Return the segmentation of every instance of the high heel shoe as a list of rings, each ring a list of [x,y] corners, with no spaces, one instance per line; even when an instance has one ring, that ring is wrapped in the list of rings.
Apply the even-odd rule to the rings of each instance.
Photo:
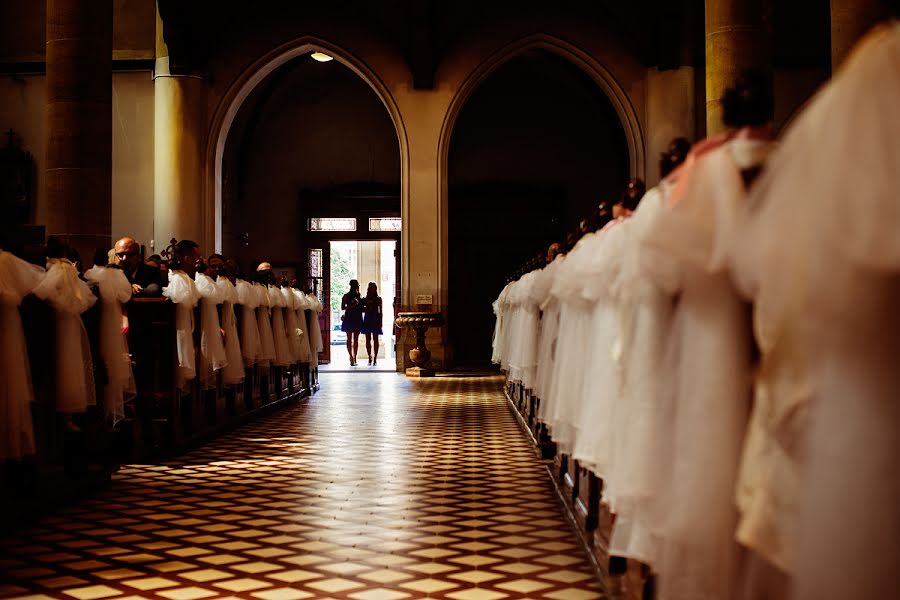
[[[368,358],[368,364],[369,366],[373,366],[373,359],[370,355]]]

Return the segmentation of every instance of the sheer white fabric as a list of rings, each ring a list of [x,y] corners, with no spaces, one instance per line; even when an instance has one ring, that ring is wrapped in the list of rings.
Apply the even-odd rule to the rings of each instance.
[[[502,367],[508,372],[510,378],[520,383],[520,376],[517,368],[514,373],[513,363],[517,360],[517,354],[520,349],[516,347],[516,341],[520,331],[520,325],[522,314],[520,300],[521,295],[519,291],[524,285],[520,279],[512,283],[507,299],[507,303],[505,311],[506,316],[504,328],[506,329],[503,360],[501,362]]]
[[[566,454],[571,454],[577,432],[578,416],[583,389],[585,371],[589,366],[586,349],[590,345],[592,306],[582,295],[585,280],[583,275],[588,265],[598,257],[590,250],[598,243],[600,233],[589,233],[578,242],[559,269],[550,291],[560,304],[559,332],[553,373],[550,386],[548,408],[545,414],[548,427],[560,451]]]
[[[851,598],[890,598],[900,596],[900,537],[900,479],[900,405],[897,401],[900,347],[900,292],[897,275],[900,270],[900,205],[897,201],[897,166],[900,162],[900,24],[879,26],[864,39],[835,76],[793,123],[756,187],[747,216],[746,236],[736,240],[732,249],[737,283],[756,303],[754,319],[763,359],[760,378],[767,391],[765,406],[755,407],[753,431],[759,454],[745,454],[741,496],[744,511],[739,535],[758,552],[793,573],[797,600]]]
[[[495,324],[495,334],[493,342],[492,357],[492,362],[501,365],[501,369],[508,370],[508,356],[506,356],[506,340],[509,333],[509,308],[507,299],[513,286],[513,282],[506,284],[495,302],[496,307],[494,312],[497,316]]]
[[[620,372],[621,423],[616,425],[625,435],[619,436],[610,479],[615,482],[616,518],[610,542],[610,553],[655,565],[661,540],[649,517],[663,501],[660,483],[665,480],[666,454],[671,448],[669,417],[672,413],[672,382],[664,376],[673,373],[673,367],[667,362],[673,358],[665,349],[669,337],[674,305],[669,294],[658,286],[648,272],[649,265],[658,275],[666,264],[649,253],[643,242],[666,203],[672,184],[666,181],[648,191],[623,230],[622,264],[618,281],[618,350],[615,354]]]
[[[723,246],[736,231],[735,217],[747,202],[741,170],[761,164],[771,146],[767,142],[737,138],[702,156],[686,175],[679,203],[661,212],[645,242],[676,260],[680,271],[678,300],[668,341],[676,358],[671,376],[675,393],[670,425],[672,447],[662,497],[667,498],[664,514],[657,515],[664,543],[657,562],[661,588],[669,598],[729,598],[737,596],[739,550],[734,539],[737,516],[733,500],[744,433],[747,427],[751,397],[750,349],[751,341],[746,309],[722,267]]]
[[[538,416],[544,421],[552,405],[549,400],[550,384],[555,367],[555,349],[557,344],[560,316],[560,305],[558,299],[550,293],[554,281],[559,268],[565,260],[565,255],[559,255],[541,271],[535,283],[532,293],[533,299],[541,311],[540,330],[537,341],[538,350],[535,389],[535,393],[540,399],[538,410]]]
[[[515,285],[511,300],[513,307],[513,316],[510,324],[509,359],[509,380],[521,383],[524,388],[533,390],[537,361],[537,337],[540,319],[539,309],[532,296],[532,291],[539,272],[533,271],[524,275]]]
[[[301,342],[302,330],[298,325],[297,317],[298,301],[293,289],[289,287],[282,287],[281,292],[284,297],[284,324],[292,363],[299,363],[301,356]]]
[[[271,301],[269,296],[267,287],[259,283],[254,283],[253,288],[256,294],[258,306],[256,312],[257,321],[260,338],[260,353],[257,365],[263,368],[268,368],[277,357],[276,352],[272,327],[271,312]]]
[[[504,322],[503,326],[504,332],[503,348],[501,360],[501,368],[507,372],[509,379],[515,382],[520,382],[520,378],[518,373],[513,371],[512,363],[515,359],[515,354],[517,350],[515,346],[515,338],[518,332],[518,326],[520,319],[520,305],[518,300],[519,296],[518,291],[521,286],[521,279],[512,282],[507,293],[503,310],[504,314]]]
[[[293,363],[293,359],[286,330],[286,322],[284,313],[286,304],[286,299],[278,286],[269,286],[267,290],[270,300],[271,306],[273,339],[276,353],[276,357],[273,364],[280,366],[287,366]]]
[[[202,273],[195,273],[195,279],[196,289],[200,296],[201,341],[200,354],[201,361],[200,368],[200,381],[203,389],[211,389],[216,387],[216,379],[215,372],[220,370],[229,364],[222,333],[222,328],[217,307],[225,301],[222,290],[211,277]]]
[[[222,380],[224,385],[232,385],[240,383],[244,377],[244,367],[240,340],[234,306],[238,301],[238,295],[236,287],[227,277],[219,276],[215,282],[223,301],[222,308],[221,324],[225,334],[224,342],[226,358],[226,363],[222,370]]]
[[[253,285],[246,281],[238,279],[235,286],[238,298],[238,302],[242,307],[240,327],[241,352],[243,357],[245,367],[250,367],[256,364],[260,359],[262,351],[261,342],[256,311],[259,304],[259,298]]]
[[[196,351],[194,341],[194,310],[201,298],[193,281],[185,272],[171,269],[168,273],[168,285],[163,290],[163,295],[171,300],[175,304],[177,357],[178,367],[176,380],[178,387],[184,391],[187,387],[187,383],[196,377]]]
[[[69,414],[84,412],[88,406],[96,404],[95,387],[92,358],[87,333],[80,315],[96,303],[96,298],[87,284],[80,279],[76,267],[67,259],[49,259],[47,273],[33,290],[34,295],[45,300],[54,308],[56,316],[56,352],[55,367],[56,407],[58,411]]]
[[[491,360],[493,364],[499,364],[500,358],[497,349],[499,338],[501,334],[501,318],[499,306],[499,299],[492,301],[492,308],[495,318],[495,325],[492,337],[492,356]]]
[[[621,421],[620,378],[615,354],[618,331],[616,307],[617,279],[621,264],[624,233],[630,225],[627,219],[609,222],[592,240],[592,244],[584,249],[593,255],[593,260],[585,261],[581,271],[584,282],[580,297],[591,307],[588,344],[584,351],[589,368],[582,371],[582,395],[575,400],[574,424],[576,435],[571,455],[604,480],[604,494],[611,509],[616,510],[616,483],[610,473],[614,457],[616,439],[625,433],[618,429],[626,424]]]
[[[126,276],[120,269],[95,266],[85,272],[85,278],[97,285],[102,303],[101,310],[99,341],[99,349],[106,371],[106,381],[103,387],[103,405],[108,424],[113,426],[124,418],[125,414],[124,408],[125,402],[135,397],[137,393],[127,341],[123,328],[124,319],[123,304],[129,301],[132,295],[132,287]]]
[[[0,458],[19,458],[36,453],[30,403],[34,401],[26,342],[18,308],[25,296],[29,295],[44,277],[45,271],[18,258],[0,249],[0,378],[4,383],[0,387]]]
[[[322,304],[314,294],[308,294],[307,297],[308,306],[310,309],[308,326],[310,331],[310,345],[311,353],[310,362],[311,368],[318,368],[318,354],[323,351],[323,338],[319,322],[319,314],[323,309]]]

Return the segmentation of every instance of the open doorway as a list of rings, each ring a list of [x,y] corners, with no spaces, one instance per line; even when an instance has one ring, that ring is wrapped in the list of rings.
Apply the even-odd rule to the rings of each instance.
[[[321,370],[328,371],[342,370],[377,371],[392,371],[396,370],[395,347],[395,338],[393,330],[394,312],[393,304],[397,289],[396,256],[397,240],[331,240],[329,244],[329,276],[330,284],[326,300],[330,313],[331,363]],[[376,283],[383,308],[383,333],[379,338],[379,350],[377,356],[377,366],[368,366],[365,336],[361,334],[359,338],[359,347],[357,357],[358,367],[351,367],[346,345],[347,335],[341,331],[341,298],[348,291],[351,278],[360,282],[360,293],[365,296],[369,282]]]

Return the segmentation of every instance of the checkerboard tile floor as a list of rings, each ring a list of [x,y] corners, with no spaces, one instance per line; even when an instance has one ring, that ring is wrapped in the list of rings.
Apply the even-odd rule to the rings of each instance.
[[[326,598],[361,600],[401,600],[428,597],[452,600],[495,600],[519,598],[585,600],[603,597],[564,517],[549,480],[506,405],[499,377],[410,380],[397,374],[350,374],[323,375],[322,390],[307,402],[268,417],[169,463],[123,467],[110,490],[42,520],[38,525],[0,540],[0,599],[55,599],[78,600],[154,598],[193,600],[236,597],[275,600]]]

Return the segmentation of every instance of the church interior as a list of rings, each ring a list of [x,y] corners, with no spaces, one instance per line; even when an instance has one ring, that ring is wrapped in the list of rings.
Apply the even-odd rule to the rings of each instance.
[[[22,0],[0,5],[0,600],[199,599],[484,600],[741,600],[900,599],[900,315],[897,177],[900,172],[900,4],[897,0],[457,1]]]

